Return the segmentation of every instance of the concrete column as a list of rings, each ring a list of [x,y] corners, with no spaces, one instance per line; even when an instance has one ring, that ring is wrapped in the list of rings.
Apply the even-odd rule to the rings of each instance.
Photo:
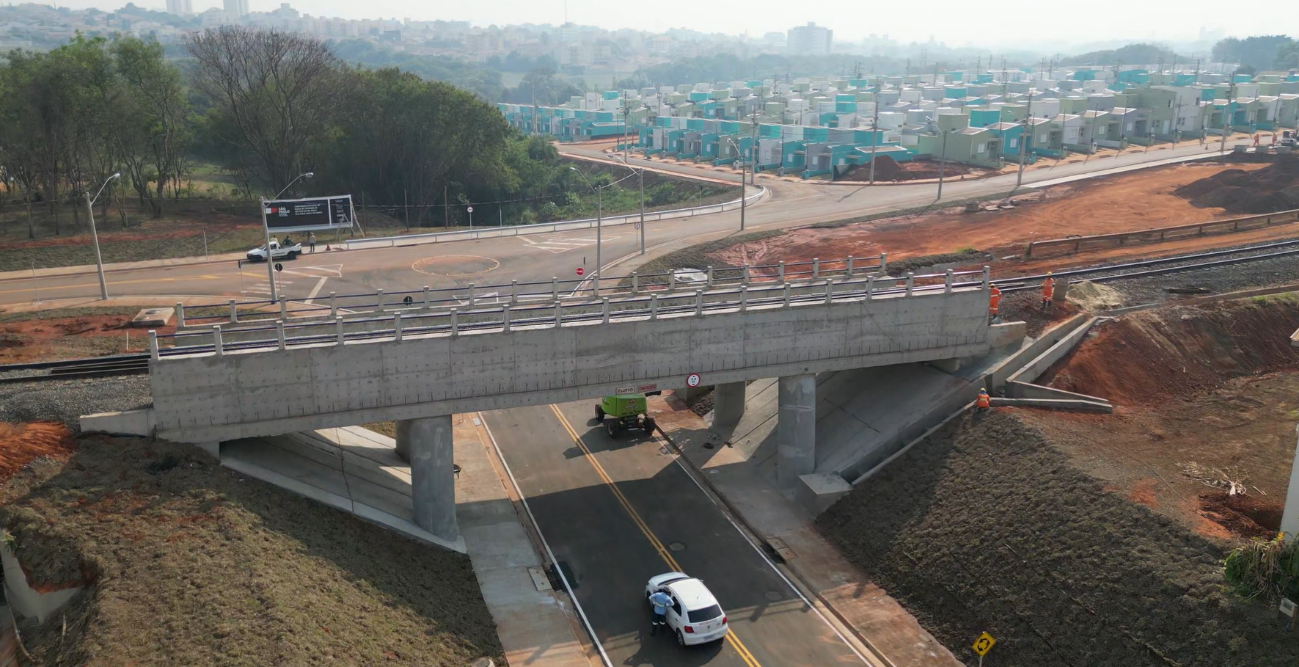
[[[714,389],[714,415],[713,424],[717,426],[729,426],[738,423],[744,412],[746,385],[744,381],[716,385]]]
[[[1289,534],[1291,539],[1299,536],[1299,443],[1296,447],[1296,456],[1293,463],[1280,527],[1281,531]],[[1299,434],[1299,426],[1295,431]]]
[[[804,374],[792,376],[780,377],[778,381],[778,405],[777,446],[778,450],[777,475],[779,485],[783,490],[796,488],[800,476],[815,472],[816,387],[814,374]]]
[[[415,524],[442,539],[455,540],[459,536],[455,513],[455,496],[453,462],[452,420],[451,415],[396,421],[397,448],[408,452],[411,466],[412,500]]]
[[[198,443],[198,447],[219,460],[220,458],[220,441],[212,441],[208,442]]]

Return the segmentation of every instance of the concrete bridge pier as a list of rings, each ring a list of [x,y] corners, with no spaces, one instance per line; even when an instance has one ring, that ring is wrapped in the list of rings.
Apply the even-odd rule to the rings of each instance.
[[[813,473],[815,469],[816,401],[815,374],[803,374],[778,378],[777,469],[777,479],[781,490],[791,490],[797,487],[800,476]]]
[[[455,485],[453,455],[453,429],[451,415],[396,421],[397,453],[410,462],[413,514],[416,525],[438,537],[451,541],[457,540],[459,535],[455,512]]]
[[[714,387],[713,426],[732,426],[738,423],[744,413],[745,407],[747,382],[742,381],[729,383],[719,384]]]

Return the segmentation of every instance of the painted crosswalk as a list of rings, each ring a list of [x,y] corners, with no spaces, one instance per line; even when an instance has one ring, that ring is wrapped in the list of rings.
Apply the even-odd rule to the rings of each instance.
[[[342,264],[329,264],[331,265],[299,266],[286,267],[275,276],[275,285],[279,295],[291,298],[305,298],[308,304],[319,295],[329,278],[342,278]],[[241,288],[241,295],[252,298],[270,298],[272,292],[268,279],[263,279],[245,283]],[[311,286],[306,288],[306,294],[295,293],[290,287],[296,282]],[[294,280],[299,277],[306,280]]]

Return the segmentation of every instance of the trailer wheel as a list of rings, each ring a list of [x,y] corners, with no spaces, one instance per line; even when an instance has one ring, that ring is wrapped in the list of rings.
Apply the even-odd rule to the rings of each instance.
[[[594,409],[595,414],[597,421],[604,421],[606,414],[600,404],[597,404]]]
[[[616,437],[618,432],[619,426],[617,420],[605,420],[605,428],[607,433],[611,438]]]
[[[645,432],[649,434],[653,433],[656,427],[656,421],[651,417],[645,416],[642,422],[642,426]]]

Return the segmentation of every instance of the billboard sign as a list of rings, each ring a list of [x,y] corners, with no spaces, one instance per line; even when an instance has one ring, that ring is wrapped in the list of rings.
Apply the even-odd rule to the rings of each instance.
[[[263,203],[264,220],[271,231],[283,232],[351,228],[354,221],[354,212],[350,195],[333,197],[269,201]]]

